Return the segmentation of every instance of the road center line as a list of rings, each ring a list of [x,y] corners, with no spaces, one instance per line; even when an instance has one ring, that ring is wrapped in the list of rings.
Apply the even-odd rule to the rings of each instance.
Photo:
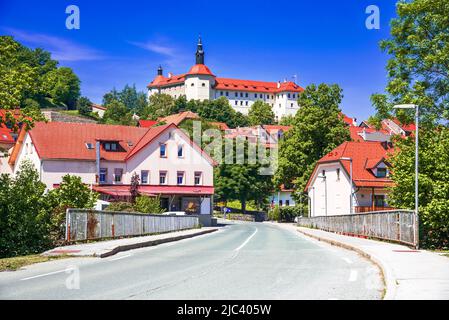
[[[69,268],[67,269],[57,271],[44,274],[34,276],[21,279],[20,281],[30,280],[31,279],[43,277],[56,274],[65,272],[70,269]]]
[[[239,251],[241,249],[250,241],[252,237],[255,237],[253,236],[257,233],[258,229],[256,228],[253,234],[250,235],[239,247],[235,249],[235,251]]]
[[[348,280],[349,282],[353,282],[357,280],[358,276],[358,271],[354,269],[351,269],[350,276]]]

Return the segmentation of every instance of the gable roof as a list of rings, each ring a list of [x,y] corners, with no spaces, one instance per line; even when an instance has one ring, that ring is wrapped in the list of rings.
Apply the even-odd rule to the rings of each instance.
[[[90,123],[36,122],[34,128],[28,132],[40,159],[67,160],[75,160],[96,161],[96,149],[87,149],[86,142],[95,145],[97,141],[104,142],[117,142],[119,145],[119,151],[107,151],[101,145],[100,154],[101,160],[116,161],[125,161],[136,154],[168,128],[173,127],[177,128],[176,124],[170,124],[149,128],[145,128],[129,126],[109,125],[92,124]],[[25,130],[22,130],[20,134],[17,142],[12,151],[9,162],[12,166],[17,159],[20,150],[26,134]],[[186,136],[186,139],[209,161],[213,164],[215,164],[212,158]]]
[[[313,172],[309,179],[305,188],[306,193],[317,171],[320,164],[338,162],[343,166],[349,177],[350,171],[350,161],[346,160],[342,160],[342,158],[351,158],[353,163],[353,182],[356,187],[375,187],[382,188],[390,186],[393,184],[392,180],[388,178],[379,178],[375,176],[371,170],[378,164],[388,157],[389,149],[385,149],[382,143],[378,142],[365,141],[361,142],[354,142],[345,142],[320,159],[316,164]]]
[[[223,131],[228,130],[229,130],[229,126],[226,123],[222,122],[210,122],[210,124],[217,127],[221,130]]]
[[[158,121],[152,120],[139,120],[138,122],[138,126],[141,127],[148,128],[153,127],[156,123],[157,125]]]
[[[347,129],[349,129],[351,138],[353,141],[357,141],[360,142],[365,141],[361,135],[359,134],[365,132],[370,134],[375,133],[380,133],[384,135],[389,136],[391,135],[390,132],[384,129],[376,130],[375,128],[371,128],[354,126],[351,126]]]
[[[164,122],[167,124],[173,124],[178,125],[182,122],[187,119],[200,119],[199,115],[191,111],[185,111],[177,114],[170,115],[166,117],[160,118],[159,117],[159,122]]]
[[[241,91],[254,92],[273,93],[286,92],[288,91],[293,92],[301,92],[305,90],[293,82],[282,82],[284,83],[262,81],[246,80],[235,79],[227,78],[218,78],[217,76],[215,86],[215,90]]]

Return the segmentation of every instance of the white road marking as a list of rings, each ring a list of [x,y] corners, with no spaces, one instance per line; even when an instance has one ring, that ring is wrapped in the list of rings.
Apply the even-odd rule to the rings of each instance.
[[[43,277],[56,274],[66,272],[68,270],[70,270],[70,268],[65,268],[67,269],[57,271],[44,274],[34,276],[21,279],[21,281],[29,280],[31,279]]]
[[[111,259],[108,260],[110,261],[115,261],[119,260],[132,256],[131,254],[127,254],[129,255],[125,255]]]
[[[257,233],[258,229],[256,228],[253,234],[250,235],[239,247],[235,249],[235,251],[239,251],[241,249],[250,241],[252,237],[255,237],[253,236]]]
[[[358,271],[354,269],[351,269],[350,276],[348,280],[349,282],[353,282],[357,280],[358,276]]]
[[[348,258],[342,258],[346,263],[351,264],[353,263],[352,260],[351,260]]]

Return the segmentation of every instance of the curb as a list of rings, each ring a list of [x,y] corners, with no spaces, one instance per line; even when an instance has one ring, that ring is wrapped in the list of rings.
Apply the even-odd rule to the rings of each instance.
[[[339,241],[326,238],[314,235],[302,230],[297,229],[298,232],[308,237],[331,244],[332,245],[344,248],[345,249],[354,251],[364,257],[368,259],[376,265],[380,269],[381,273],[381,277],[385,287],[385,293],[383,296],[383,300],[394,300],[396,293],[397,287],[396,280],[393,275],[391,269],[381,259],[374,255],[370,254],[355,246],[344,243]]]
[[[152,240],[144,242],[137,243],[126,245],[119,246],[107,252],[98,255],[96,254],[92,255],[95,257],[105,258],[116,254],[120,252],[140,248],[155,246],[160,244],[172,242],[194,237],[207,234],[217,231],[219,229],[213,229],[209,230],[205,230],[197,233],[179,236],[162,239]]]

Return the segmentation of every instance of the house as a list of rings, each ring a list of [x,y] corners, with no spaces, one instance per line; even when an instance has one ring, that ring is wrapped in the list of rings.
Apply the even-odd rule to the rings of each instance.
[[[179,113],[160,118],[158,120],[160,123],[171,124],[179,125],[184,121],[188,119],[196,120],[200,120],[201,119],[199,115],[191,111],[184,111]]]
[[[107,108],[103,106],[97,104],[93,104],[92,107],[92,111],[93,113],[97,113],[100,118],[104,118],[103,117],[105,113]]]
[[[205,54],[201,39],[199,39],[195,56],[195,63],[186,73],[175,75],[169,73],[164,77],[162,66],[159,66],[156,77],[151,82],[148,86],[148,96],[156,94],[167,94],[175,98],[182,96],[186,96],[187,100],[213,100],[223,97],[227,98],[231,106],[237,111],[247,114],[255,101],[260,100],[270,105],[275,115],[276,122],[286,115],[295,115],[299,107],[297,100],[299,95],[304,89],[292,81],[275,81],[271,82],[225,78],[217,77],[205,63]]]
[[[383,119],[381,122],[381,131],[388,133],[390,136],[393,135],[397,135],[408,136],[415,132],[416,127],[414,123],[408,124],[403,124],[396,118],[392,118],[394,119]],[[358,127],[374,130],[376,129],[366,121],[362,121]]]
[[[20,121],[21,114],[20,109],[8,110],[4,109],[0,109],[0,117],[4,123],[0,123],[0,151],[6,151],[13,147],[16,141],[18,136],[18,132],[22,128],[22,123],[18,123],[16,132],[12,127],[11,123],[8,123],[7,119],[8,117],[8,113],[16,120]]]
[[[286,188],[283,184],[279,189],[279,190],[272,193],[270,197],[271,208],[278,204],[279,207],[288,206],[294,206],[296,205],[295,201],[292,196],[294,192],[294,190],[290,188]]]
[[[138,127],[149,128],[154,126],[159,123],[157,122],[159,121],[152,120],[139,120],[138,123]]]
[[[363,127],[351,126],[349,128],[352,141],[356,141],[360,142],[365,141],[390,142],[392,136],[391,132],[388,131],[384,129],[377,130],[377,129],[369,127]]]
[[[391,144],[385,142],[365,141],[355,142],[345,142],[323,157],[318,161],[307,183],[305,190],[309,199],[309,216],[343,215],[347,214],[391,209],[388,205],[388,192],[387,188],[392,186],[393,182],[389,177],[388,153],[392,151]]]
[[[192,141],[173,123],[150,128],[126,126],[53,122],[47,123],[37,122],[32,130],[27,132],[23,130],[10,154],[7,165],[3,164],[2,172],[10,172],[14,175],[24,160],[28,159],[33,162],[39,173],[41,181],[51,190],[61,183],[63,175],[69,174],[78,176],[94,190],[100,193],[101,200],[109,202],[127,200],[131,196],[130,191],[131,177],[137,173],[140,178],[139,192],[144,195],[161,197],[161,206],[170,211],[187,211],[192,213],[211,214],[214,193],[213,172],[214,160]]]

